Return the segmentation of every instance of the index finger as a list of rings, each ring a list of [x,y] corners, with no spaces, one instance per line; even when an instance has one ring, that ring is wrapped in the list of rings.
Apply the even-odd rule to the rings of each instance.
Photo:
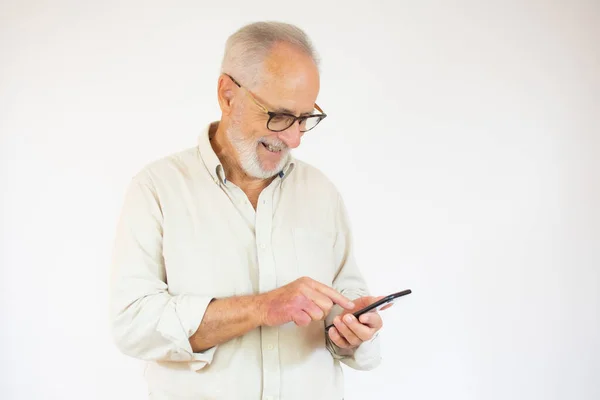
[[[335,303],[348,310],[354,309],[355,305],[354,303],[340,293],[334,289],[328,286],[314,280],[313,286],[313,290],[314,289],[328,297]]]

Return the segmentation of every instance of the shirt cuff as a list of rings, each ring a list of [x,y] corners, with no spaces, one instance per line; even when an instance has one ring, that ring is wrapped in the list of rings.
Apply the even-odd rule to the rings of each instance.
[[[194,371],[199,370],[211,363],[217,346],[215,346],[202,352],[194,353],[188,339],[197,331],[209,304],[214,298],[205,296],[201,296],[182,294],[173,297],[164,310],[157,327],[158,332],[173,344],[173,347],[169,358],[174,361],[189,362],[190,368]]]
[[[340,363],[341,362],[354,369],[367,371],[375,368],[381,364],[380,340],[378,336],[379,332],[377,332],[371,340],[362,343],[356,348],[352,356],[340,358]]]

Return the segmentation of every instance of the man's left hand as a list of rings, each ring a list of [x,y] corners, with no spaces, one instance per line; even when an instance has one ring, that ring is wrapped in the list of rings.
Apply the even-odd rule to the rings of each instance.
[[[346,349],[352,349],[357,347],[364,342],[372,339],[376,332],[382,328],[383,324],[381,317],[376,311],[368,312],[362,315],[358,319],[351,314],[365,307],[382,298],[378,297],[367,296],[352,300],[355,304],[355,308],[340,315],[335,317],[333,321],[334,327],[331,327],[328,332],[331,341],[339,347]]]

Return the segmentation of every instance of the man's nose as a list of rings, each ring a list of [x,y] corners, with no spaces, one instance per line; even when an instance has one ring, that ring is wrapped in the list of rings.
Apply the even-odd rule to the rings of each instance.
[[[294,124],[287,129],[283,131],[278,133],[278,138],[286,144],[290,148],[295,148],[299,146],[303,132],[300,131],[299,123],[297,120]]]

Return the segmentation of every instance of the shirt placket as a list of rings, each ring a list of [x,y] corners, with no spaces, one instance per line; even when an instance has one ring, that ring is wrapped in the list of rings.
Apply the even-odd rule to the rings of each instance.
[[[259,197],[256,212],[256,238],[259,278],[259,287],[260,293],[264,293],[276,289],[277,279],[271,237],[272,233],[273,211],[273,190],[276,185],[271,185],[263,191]],[[263,391],[262,400],[275,400],[279,398],[280,388],[280,371],[278,337],[278,328],[263,326],[261,332]]]

